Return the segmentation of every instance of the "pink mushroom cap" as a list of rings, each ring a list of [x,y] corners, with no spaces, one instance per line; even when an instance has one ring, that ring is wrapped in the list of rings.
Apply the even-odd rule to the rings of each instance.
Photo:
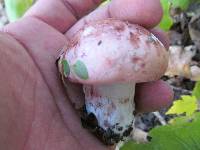
[[[165,72],[167,68],[168,62],[168,53],[163,45],[154,35],[144,28],[138,25],[132,24],[118,20],[112,19],[103,20],[86,24],[80,31],[78,31],[60,57],[59,66],[61,73],[64,71],[64,76],[73,82],[77,82],[83,84],[102,84],[117,83],[133,81],[136,83],[140,82],[144,82],[153,81],[159,79]],[[68,67],[66,72],[66,67]]]

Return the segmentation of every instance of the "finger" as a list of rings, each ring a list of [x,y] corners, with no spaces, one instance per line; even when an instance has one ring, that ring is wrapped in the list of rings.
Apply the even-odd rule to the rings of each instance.
[[[122,20],[130,21],[130,22],[139,24],[147,28],[151,28],[158,24],[159,23],[162,16],[162,9],[160,4],[160,0],[119,0],[113,0],[110,6],[110,13],[114,18],[118,18]]]
[[[27,18],[20,19],[20,20],[14,23],[9,24],[0,30],[7,33],[16,39],[27,51],[27,52],[37,67],[40,71],[47,84],[51,89],[52,93],[56,95],[55,93],[59,93],[60,89],[58,85],[57,69],[55,63],[58,56],[60,52],[60,50],[66,42],[67,40],[65,36],[61,33],[56,30],[52,27],[41,21],[36,18],[31,17],[27,17]],[[56,99],[60,99],[58,98],[56,97]]]
[[[68,37],[73,36],[74,32],[75,33],[82,27],[87,23],[92,21],[104,19],[109,18],[114,18],[131,22],[132,23],[138,24],[147,28],[151,28],[155,26],[159,23],[162,16],[162,9],[159,0],[147,0],[149,1],[143,0],[113,0],[110,4],[103,7],[100,7],[82,19],[74,26],[73,26],[67,34]]]
[[[30,16],[35,17],[43,21],[52,26],[58,30],[62,32],[66,32],[66,30],[70,28],[77,20],[77,19],[81,17],[94,8],[99,4],[101,0],[38,0],[34,6],[24,15],[26,16]]]
[[[158,110],[162,108],[166,107],[170,105],[173,99],[173,92],[171,88],[163,81],[159,80],[159,81],[149,83],[145,83],[139,84],[136,86],[136,93],[135,98],[137,110],[139,112],[148,112]]]

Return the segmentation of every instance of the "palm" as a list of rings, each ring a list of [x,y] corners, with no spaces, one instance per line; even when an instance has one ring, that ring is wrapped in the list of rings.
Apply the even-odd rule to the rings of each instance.
[[[7,117],[2,120],[1,125],[7,130],[1,131],[4,132],[10,133],[6,140],[2,136],[0,141],[8,140],[13,144],[7,145],[6,144],[4,149],[29,149],[34,148],[41,149],[60,149],[58,150],[67,149],[69,146],[73,149],[88,149],[89,147],[98,146],[102,148],[100,144],[85,130],[81,128],[80,120],[73,109],[65,94],[58,78],[55,62],[58,51],[61,47],[66,41],[59,41],[63,37],[59,37],[60,34],[55,31],[50,33],[60,42],[56,46],[55,41],[51,41],[51,39],[47,39],[49,43],[42,41],[40,46],[41,48],[30,47],[29,49],[25,49],[18,44],[13,38],[9,39],[10,46],[12,49],[8,52],[3,52],[1,56],[3,72],[1,75],[1,84],[3,88],[0,94],[4,99],[1,103],[1,108],[8,108],[5,113]],[[17,51],[16,55],[16,47],[18,47]],[[6,63],[8,59],[10,63]]]

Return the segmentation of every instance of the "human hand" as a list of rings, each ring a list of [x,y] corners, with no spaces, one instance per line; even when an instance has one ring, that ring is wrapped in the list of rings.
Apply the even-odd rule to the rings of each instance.
[[[10,24],[1,30],[6,33],[0,33],[1,44],[0,53],[0,63],[1,71],[0,76],[1,80],[0,95],[0,148],[7,150],[12,150],[31,149],[42,150],[46,149],[51,150],[57,149],[61,150],[72,149],[72,150],[85,149],[109,149],[101,144],[97,139],[81,126],[80,119],[69,100],[80,104],[83,100],[79,87],[72,85],[71,92],[67,95],[60,81],[55,63],[60,50],[74,34],[78,30],[86,23],[95,20],[111,17],[139,24],[150,29],[157,25],[162,15],[159,0],[113,0],[109,6],[98,8],[85,17],[82,16],[97,6],[100,0],[64,0],[39,0],[27,14],[22,19],[15,23]],[[138,84],[136,90],[137,110],[141,112],[146,111],[154,111],[169,104],[173,96],[169,87],[163,81],[155,81],[157,82]],[[158,36],[163,43],[167,46],[166,40],[161,32],[157,30],[153,30],[154,34]]]

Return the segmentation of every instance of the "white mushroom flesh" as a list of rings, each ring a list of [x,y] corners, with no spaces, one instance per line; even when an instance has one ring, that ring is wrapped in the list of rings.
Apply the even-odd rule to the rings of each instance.
[[[125,131],[130,130],[134,121],[134,114],[135,106],[134,101],[135,85],[134,81],[130,83],[122,83],[106,85],[98,85],[94,86],[86,85],[84,86],[85,98],[86,102],[85,100],[86,109],[88,114],[93,113],[96,117],[98,121],[99,126],[105,130],[105,131],[109,129],[114,131],[114,133],[119,134],[122,138]]]

